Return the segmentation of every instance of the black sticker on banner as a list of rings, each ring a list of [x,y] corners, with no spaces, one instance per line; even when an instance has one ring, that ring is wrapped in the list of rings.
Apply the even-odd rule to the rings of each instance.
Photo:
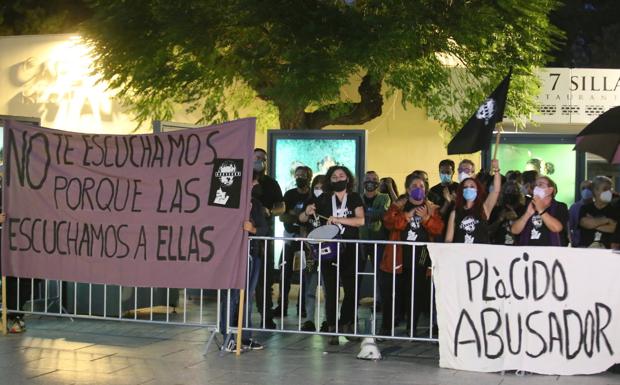
[[[209,205],[230,208],[239,208],[241,192],[242,182],[243,159],[223,159],[219,158],[214,160],[213,169],[213,173],[211,179],[211,185],[208,203]]]

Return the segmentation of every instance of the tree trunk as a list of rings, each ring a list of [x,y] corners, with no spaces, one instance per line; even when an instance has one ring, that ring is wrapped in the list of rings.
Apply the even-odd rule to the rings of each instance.
[[[360,103],[339,103],[323,106],[313,112],[305,112],[305,107],[293,107],[285,103],[276,103],[279,110],[279,120],[281,129],[320,129],[329,125],[359,125],[367,122],[381,115],[382,113],[383,97],[381,93],[382,78],[374,79],[369,75],[365,75],[358,89],[361,97]]]

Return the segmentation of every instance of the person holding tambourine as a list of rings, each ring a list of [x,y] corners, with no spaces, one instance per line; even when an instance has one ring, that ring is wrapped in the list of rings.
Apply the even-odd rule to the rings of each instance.
[[[324,193],[311,201],[299,215],[300,222],[305,223],[311,220],[319,220],[322,225],[336,225],[340,229],[339,237],[343,239],[359,239],[359,233],[358,228],[364,225],[364,209],[362,199],[360,195],[352,191],[354,184],[354,179],[352,173],[346,166],[331,166],[326,174],[326,183],[323,187]],[[326,306],[326,315],[328,326],[328,331],[332,332],[336,330],[336,321],[337,278],[338,268],[340,275],[340,281],[344,289],[344,293],[339,322],[339,331],[346,333],[353,333],[353,328],[355,303],[356,251],[355,244],[347,243],[340,243],[335,245],[336,251],[328,258],[322,255],[321,266],[321,272],[325,286]],[[338,337],[329,338],[329,343],[335,345],[339,344]]]

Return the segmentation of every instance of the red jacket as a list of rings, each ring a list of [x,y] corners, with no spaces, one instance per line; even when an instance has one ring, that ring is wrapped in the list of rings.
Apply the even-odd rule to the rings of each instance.
[[[385,228],[389,230],[389,240],[394,241],[401,241],[401,232],[407,228],[409,221],[403,209],[393,203],[383,217],[383,221]],[[396,274],[402,273],[403,256],[402,245],[388,245],[384,250],[380,266],[380,269],[385,272],[392,273],[394,264],[393,262],[394,250],[394,246],[396,246]],[[441,217],[437,206],[428,201],[426,205],[431,214],[429,218],[421,223],[429,234],[431,241],[434,237],[442,234],[444,227],[444,223]]]

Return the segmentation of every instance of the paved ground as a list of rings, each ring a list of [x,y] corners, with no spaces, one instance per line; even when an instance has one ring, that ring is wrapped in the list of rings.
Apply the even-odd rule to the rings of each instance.
[[[423,343],[381,343],[384,361],[376,362],[362,361],[355,358],[359,343],[342,343],[338,347],[327,346],[323,337],[272,334],[259,337],[268,346],[265,350],[245,353],[238,358],[231,354],[221,355],[214,344],[206,357],[202,353],[209,333],[201,328],[108,321],[76,320],[27,317],[28,330],[25,334],[0,337],[0,384],[217,384],[357,384],[460,384],[464,385],[509,384],[620,384],[620,375],[608,373],[592,376],[559,377],[530,375],[522,377],[511,374],[483,374],[442,369],[438,368],[437,347]]]

